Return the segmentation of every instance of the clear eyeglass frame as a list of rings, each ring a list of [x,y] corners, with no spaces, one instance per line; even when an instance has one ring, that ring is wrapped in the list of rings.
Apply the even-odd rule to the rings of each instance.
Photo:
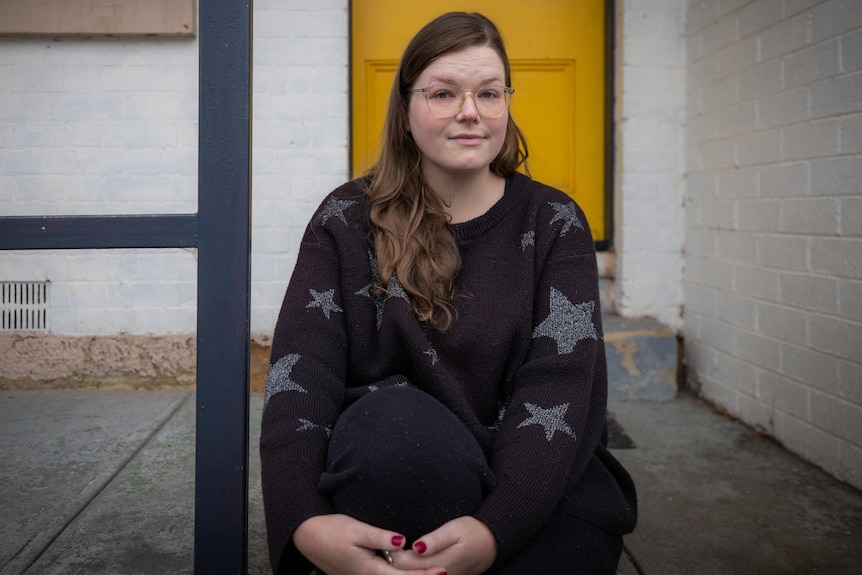
[[[515,91],[512,87],[497,85],[482,86],[473,90],[463,90],[454,85],[440,84],[426,87],[409,89],[408,93],[420,93],[424,94],[429,111],[433,116],[442,119],[455,117],[462,110],[467,93],[471,94],[480,117],[487,118],[499,117],[508,109],[511,103],[511,97]]]

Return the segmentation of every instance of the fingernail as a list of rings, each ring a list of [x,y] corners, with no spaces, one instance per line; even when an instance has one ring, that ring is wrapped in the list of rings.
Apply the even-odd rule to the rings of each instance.
[[[400,535],[396,535],[392,537],[391,542],[393,546],[397,547],[401,547],[404,542],[404,537]]]
[[[426,544],[420,541],[413,544],[413,548],[416,552],[418,554],[423,554],[426,552],[427,548]]]

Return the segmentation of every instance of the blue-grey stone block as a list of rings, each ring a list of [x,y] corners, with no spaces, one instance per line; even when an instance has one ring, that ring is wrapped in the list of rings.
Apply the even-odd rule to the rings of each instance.
[[[670,328],[651,318],[624,318],[610,315],[603,318],[604,338],[608,367],[608,390],[610,399],[621,400],[636,400],[667,401],[676,397],[678,386],[677,374],[678,368],[678,342],[676,336]]]

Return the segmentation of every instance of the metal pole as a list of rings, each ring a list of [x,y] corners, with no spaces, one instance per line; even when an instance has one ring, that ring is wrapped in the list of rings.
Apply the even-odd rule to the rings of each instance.
[[[197,379],[195,528],[194,570],[196,574],[247,573],[247,546],[250,325],[250,149],[252,4],[247,0],[204,0],[199,3],[200,54],[198,268]]]
[[[151,215],[110,216],[21,216],[0,218],[0,250],[69,249],[146,248],[197,247],[197,214]]]

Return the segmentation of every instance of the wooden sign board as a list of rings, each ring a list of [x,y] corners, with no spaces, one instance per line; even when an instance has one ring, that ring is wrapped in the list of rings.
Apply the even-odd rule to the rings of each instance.
[[[0,0],[0,35],[90,36],[139,35],[181,36],[194,36],[196,28],[195,0],[88,0],[84,2],[64,0]]]

